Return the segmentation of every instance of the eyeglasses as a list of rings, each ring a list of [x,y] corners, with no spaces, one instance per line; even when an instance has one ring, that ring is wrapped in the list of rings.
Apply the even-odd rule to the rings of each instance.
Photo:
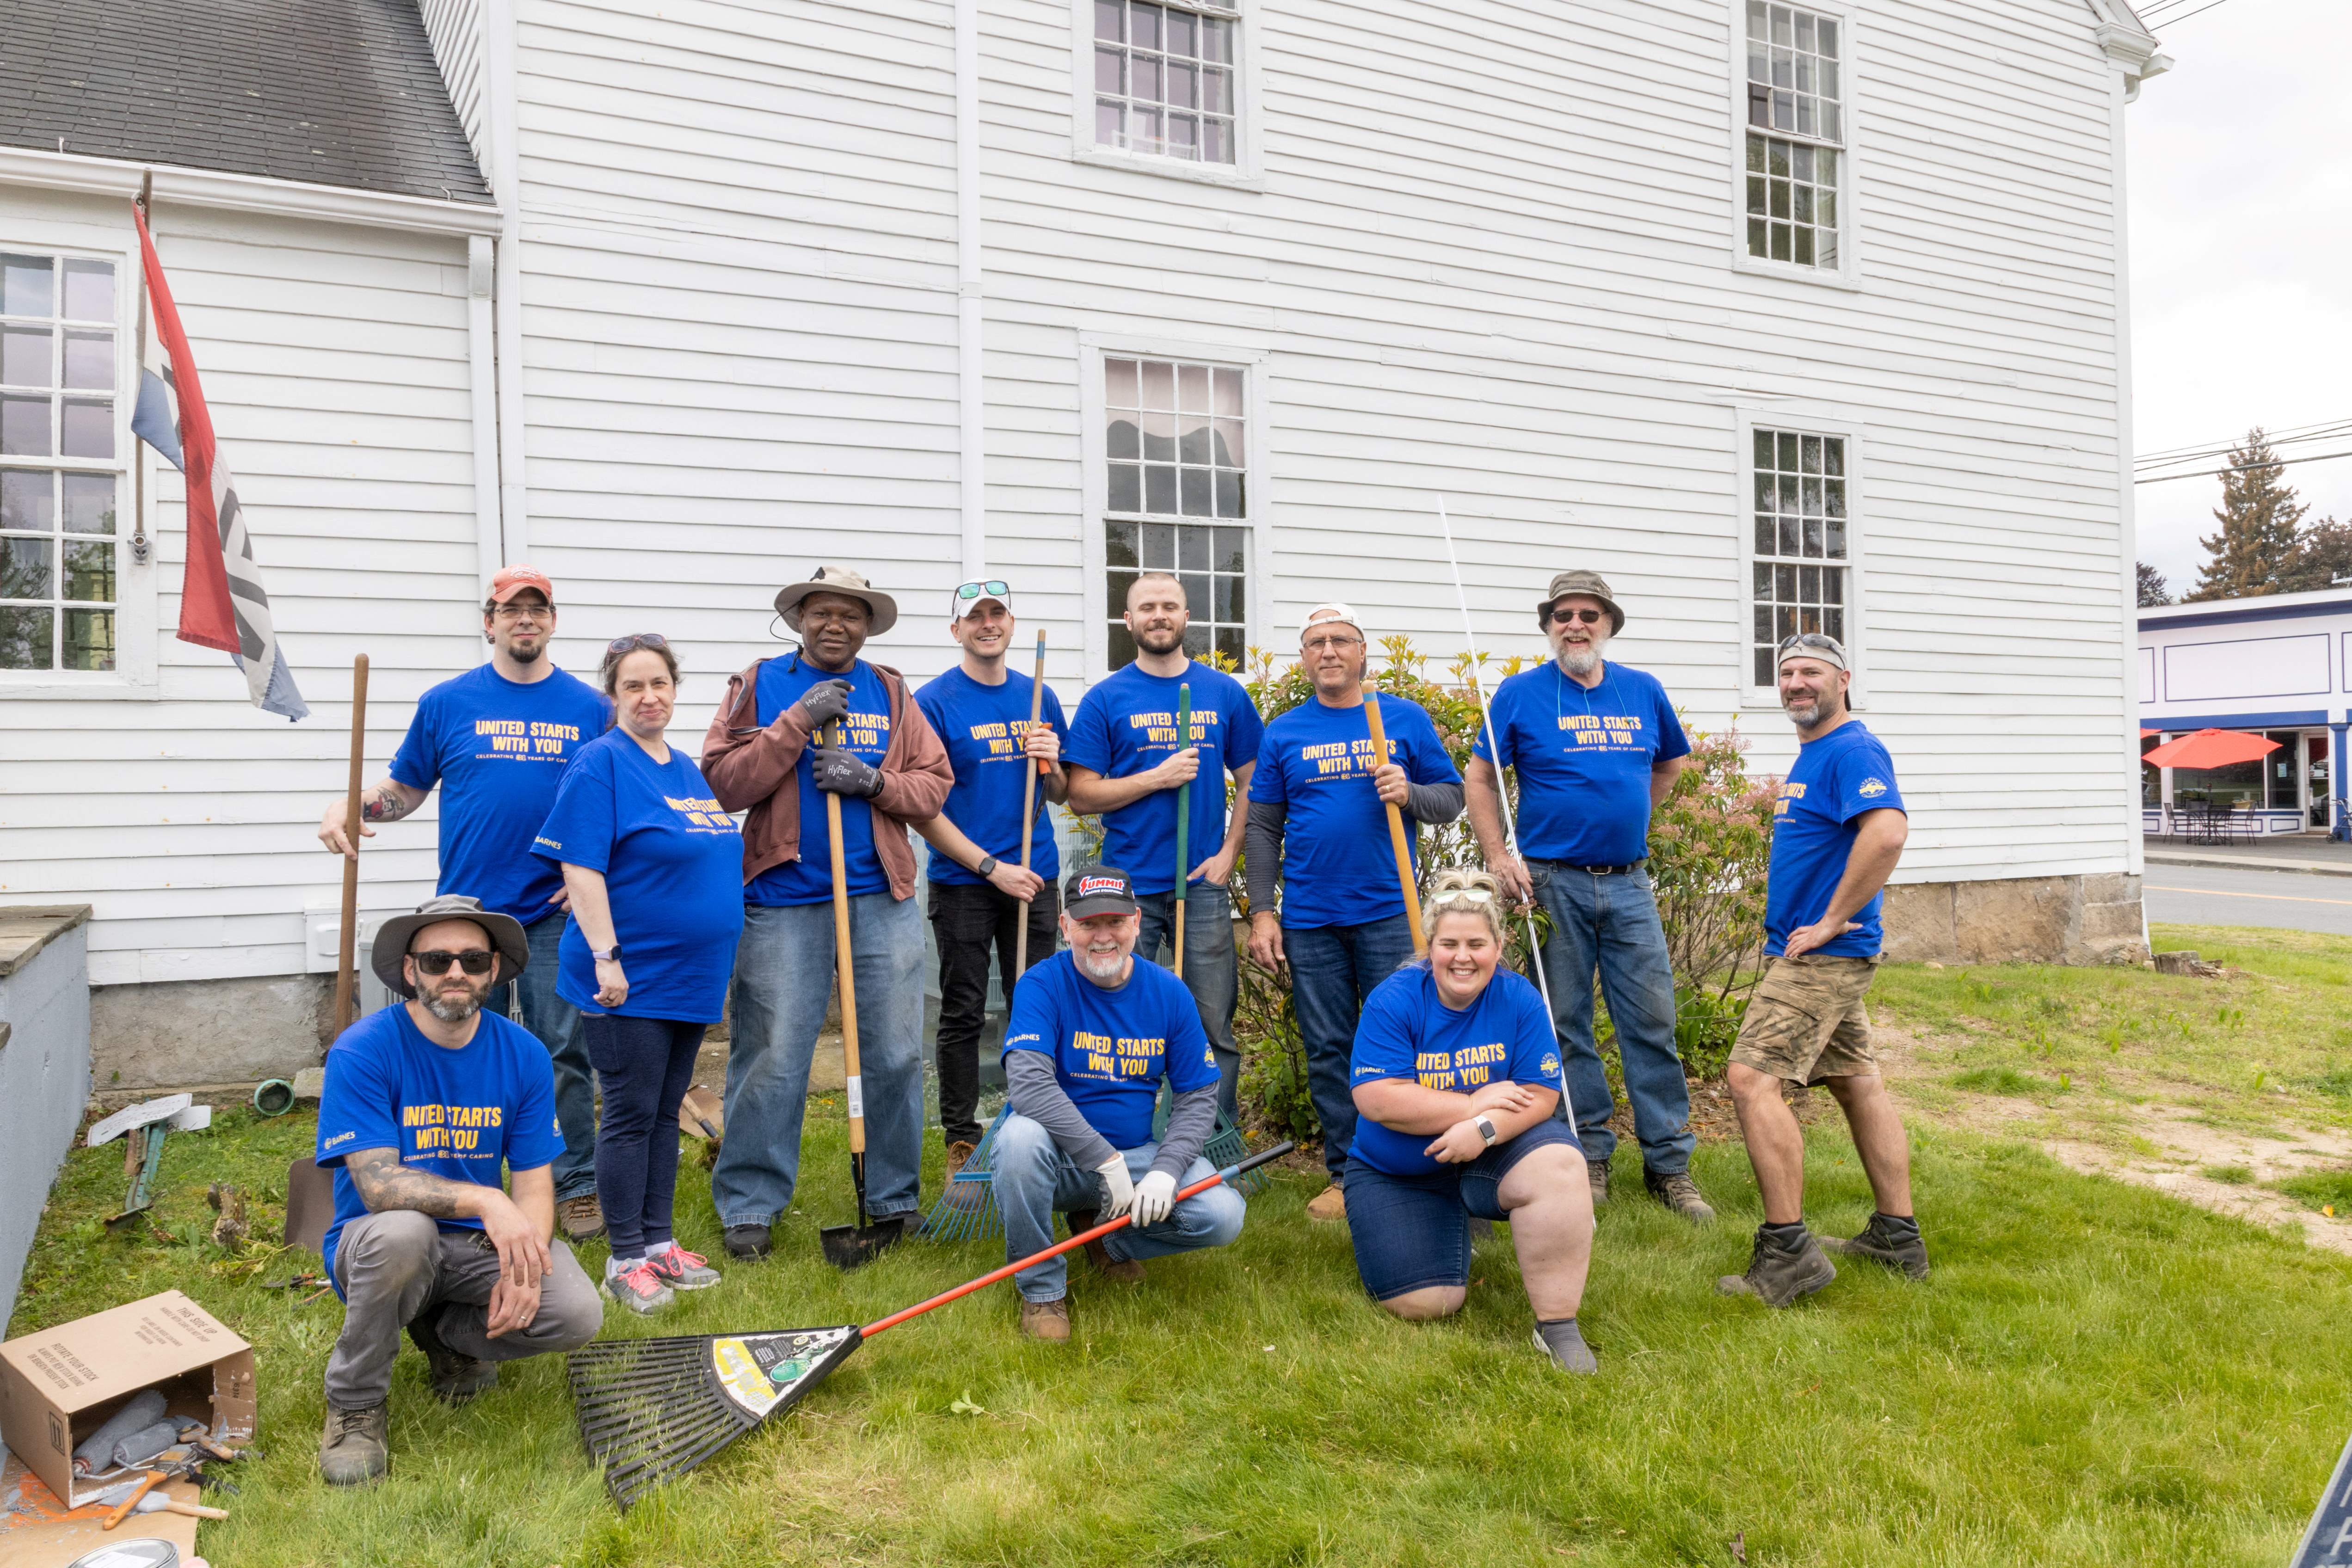
[[[551,605],[541,603],[520,604],[509,601],[497,605],[494,613],[497,618],[507,620],[551,617],[554,612]]]
[[[1303,643],[1303,650],[1309,653],[1363,645],[1364,639],[1359,636],[1331,635],[1308,640]]]
[[[466,975],[478,976],[490,973],[496,961],[496,954],[487,949],[470,949],[458,954],[437,950],[413,953],[409,955],[421,973],[428,977],[438,977],[446,973],[453,963],[459,965]]]
[[[955,591],[955,598],[961,601],[972,601],[983,597],[1003,598],[1009,591],[1009,585],[1001,580],[970,581],[961,584]]]
[[[1562,610],[1552,610],[1548,612],[1548,622],[1558,623],[1579,622],[1587,625],[1598,624],[1604,618],[1606,612],[1597,609],[1566,609]]]

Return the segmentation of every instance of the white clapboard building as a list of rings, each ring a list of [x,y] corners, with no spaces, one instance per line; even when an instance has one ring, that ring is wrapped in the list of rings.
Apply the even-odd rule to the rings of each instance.
[[[1763,653],[1784,629],[1827,624],[1856,651],[1862,707],[1897,758],[1915,824],[1893,922],[1897,952],[1970,957],[2117,956],[2138,942],[2125,106],[2168,63],[2123,0],[1461,0],[1404,7],[1303,0],[12,0],[0,61],[0,903],[87,904],[100,1081],[247,1079],[313,1051],[340,873],[312,826],[343,780],[351,660],[373,660],[368,771],[380,774],[422,690],[478,659],[481,587],[501,561],[530,559],[560,584],[562,662],[585,674],[610,636],[661,629],[689,671],[679,734],[697,737],[726,675],[772,648],[772,593],[824,560],[857,564],[908,608],[872,653],[919,679],[945,666],[947,589],[982,572],[1011,578],[1066,703],[1120,655],[1110,611],[1137,566],[1178,566],[1211,646],[1288,649],[1305,607],[1335,596],[1443,659],[1464,644],[1434,508],[1449,502],[1483,646],[1539,653],[1532,604],[1556,569],[1600,569],[1632,615],[1617,653],[1659,674],[1698,727],[1738,727],[1767,771],[1792,755]],[[139,314],[131,197],[152,176],[153,220],[311,719],[295,727],[255,710],[223,658],[173,641],[184,550],[177,476],[132,447],[126,409]],[[431,810],[372,841],[363,904],[380,912],[431,891]]]

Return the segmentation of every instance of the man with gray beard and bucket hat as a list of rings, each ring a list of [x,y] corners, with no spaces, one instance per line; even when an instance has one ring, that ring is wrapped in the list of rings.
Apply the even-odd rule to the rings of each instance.
[[[809,1070],[835,984],[834,857],[827,829],[826,795],[840,799],[853,979],[857,1007],[869,1201],[874,1223],[918,1218],[924,1109],[921,1058],[923,936],[908,824],[938,816],[955,780],[946,749],[897,671],[859,658],[866,640],[895,623],[897,602],[846,567],[826,566],[776,594],[775,610],[803,643],[793,654],[758,661],[733,678],[706,736],[700,765],[713,794],[728,811],[742,810],[745,917],[730,994],[731,1039],[725,1100],[727,1135],[712,1174],[712,1193],[730,1254],[744,1260],[766,1256],[775,1218],[789,1209],[796,1184]]]
[[[1491,734],[1482,727],[1466,775],[1468,811],[1485,858],[1504,892],[1520,902],[1540,901],[1553,925],[1540,957],[1561,1042],[1568,1099],[1586,1157],[1595,1208],[1609,1198],[1614,1098],[1592,1035],[1595,972],[1614,1030],[1649,1191],[1677,1214],[1698,1225],[1715,1218],[1687,1172],[1695,1141],[1688,1125],[1689,1092],[1676,1048],[1675,977],[1645,866],[1651,812],[1673,789],[1690,746],[1670,700],[1654,676],[1604,659],[1603,650],[1626,620],[1607,582],[1591,570],[1557,573],[1537,611],[1554,657],[1498,684],[1491,701]],[[1518,858],[1506,835],[1499,807],[1502,767],[1517,771]]]
[[[328,1054],[317,1134],[317,1163],[334,1171],[334,1217],[321,1246],[329,1280],[346,1304],[346,1320],[325,1370],[327,1416],[319,1458],[323,1478],[335,1486],[372,1482],[388,1472],[388,1395],[403,1326],[428,1360],[432,1390],[446,1403],[459,1404],[496,1384],[499,1362],[572,1349],[593,1338],[603,1322],[600,1298],[566,1244],[556,1239],[552,1162],[562,1151],[549,1052],[530,1033],[482,1006],[494,986],[509,982],[528,966],[529,948],[520,922],[452,894],[383,923],[373,943],[373,970],[404,1002],[364,1017],[341,1034]]]

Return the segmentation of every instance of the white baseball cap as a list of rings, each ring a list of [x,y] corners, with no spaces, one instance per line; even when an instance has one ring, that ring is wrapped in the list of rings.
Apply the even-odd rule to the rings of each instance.
[[[1302,642],[1313,625],[1334,621],[1344,622],[1362,633],[1363,626],[1360,619],[1351,606],[1342,601],[1328,601],[1319,604],[1309,611],[1302,621],[1299,632]]]

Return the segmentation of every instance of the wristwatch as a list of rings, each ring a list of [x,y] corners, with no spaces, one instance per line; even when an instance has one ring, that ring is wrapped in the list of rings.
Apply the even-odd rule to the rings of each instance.
[[[1496,1142],[1497,1131],[1491,1118],[1485,1114],[1481,1114],[1473,1119],[1473,1124],[1480,1134],[1486,1145],[1490,1147]]]
[[[609,948],[601,949],[590,948],[590,954],[592,960],[599,962],[611,961],[618,961],[622,954],[622,949],[617,941]]]
[[[991,876],[1000,864],[999,859],[992,855],[984,857],[975,868],[976,874],[983,878]]]

